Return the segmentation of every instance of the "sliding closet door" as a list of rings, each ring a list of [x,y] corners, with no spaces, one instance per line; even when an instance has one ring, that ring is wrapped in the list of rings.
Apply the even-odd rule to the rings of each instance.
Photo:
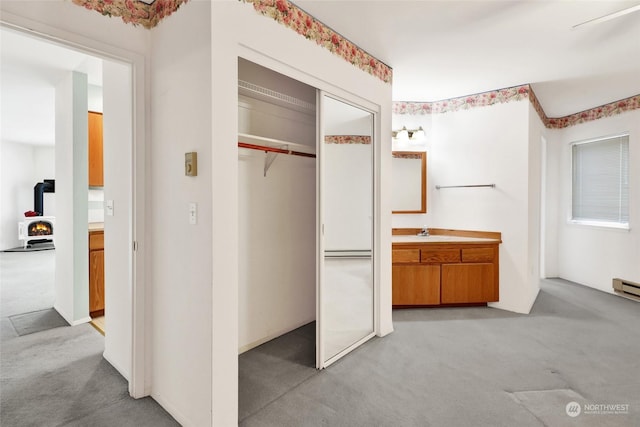
[[[374,191],[373,186],[373,125],[374,115],[368,111],[321,92],[319,96],[318,185],[319,224],[317,306],[317,368],[324,368],[369,339],[374,335],[373,224]]]

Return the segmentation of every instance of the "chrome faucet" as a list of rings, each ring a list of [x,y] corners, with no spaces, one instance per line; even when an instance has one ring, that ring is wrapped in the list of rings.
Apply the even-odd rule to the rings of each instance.
[[[425,226],[424,226],[418,235],[421,236],[430,236],[428,228]]]

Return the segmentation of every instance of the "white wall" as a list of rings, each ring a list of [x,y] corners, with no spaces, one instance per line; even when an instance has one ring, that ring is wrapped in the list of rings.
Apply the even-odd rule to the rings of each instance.
[[[293,143],[289,149],[314,153],[316,142],[316,122],[315,111],[296,110],[275,105],[258,99],[254,99],[240,94],[238,102],[239,127],[238,133],[253,135]],[[297,147],[293,144],[300,144],[304,147]],[[296,126],[291,126],[290,122],[295,122]]]
[[[530,206],[530,162],[530,124],[529,101],[520,101],[449,113],[432,115],[433,127],[431,145],[429,171],[430,186],[443,185],[496,184],[496,188],[457,188],[434,190],[430,193],[429,202],[431,219],[428,223],[430,227],[501,232],[503,242],[500,247],[500,301],[491,305],[499,308],[522,313],[528,313],[535,299],[538,286],[530,281],[531,248],[529,242],[531,217],[537,206]]]
[[[376,129],[376,138],[380,143],[377,147],[384,153],[390,153],[390,140],[379,137],[390,133],[391,87],[355,68],[350,64],[270,19],[257,14],[251,5],[238,2],[214,2],[212,10],[213,71],[213,151],[212,155],[213,233],[213,397],[213,425],[227,426],[237,424],[237,368],[238,324],[233,319],[238,319],[238,268],[239,264],[237,152],[236,140],[237,126],[237,89],[232,83],[237,77],[237,57],[241,56],[315,87],[332,90],[342,97],[362,97],[361,103],[372,102],[381,112]],[[383,157],[377,153],[377,167],[381,172],[381,180],[377,183],[380,194],[381,208],[377,215],[377,228],[383,232],[376,251],[378,255],[376,276],[382,285],[376,299],[382,303],[381,324],[376,325],[380,336],[391,331],[391,302],[390,237],[391,219],[387,180],[390,166],[390,155]],[[348,93],[339,88],[349,89]],[[169,20],[161,25],[170,24]]]
[[[636,165],[640,165],[640,109],[611,117],[593,121],[552,132],[549,138],[548,149],[548,159],[556,159],[555,170],[549,169],[549,186],[555,186],[559,189],[556,206],[551,207],[550,212],[557,211],[553,227],[558,230],[556,241],[548,234],[548,245],[558,245],[557,276],[607,292],[612,292],[612,278],[622,278],[640,283],[640,230],[637,226],[640,222],[640,186],[636,185],[640,181]],[[571,213],[571,142],[616,134],[629,131],[630,212],[630,230],[624,230],[568,224]],[[556,271],[549,270],[548,274],[553,275]]]
[[[256,150],[240,149],[238,157],[239,165],[239,263],[239,351],[242,352],[316,319],[316,232],[316,197],[315,193],[316,169],[316,159],[296,156],[278,155],[265,177],[263,173],[265,153]]]
[[[539,116],[531,104],[529,104],[529,115],[528,128],[529,132],[528,145],[529,150],[528,155],[528,245],[527,289],[528,294],[523,296],[533,304],[539,291],[539,283],[541,276],[540,262],[544,254],[541,250],[542,228],[544,202],[542,198],[544,193],[542,189],[543,181],[542,175],[543,171],[543,140],[548,132]]]
[[[55,36],[66,35],[61,39],[65,40],[70,32],[78,36],[74,41],[97,49],[101,44],[108,45],[116,49],[125,49],[130,52],[135,52],[143,55],[147,53],[149,33],[141,26],[124,25],[120,18],[116,17],[110,18],[105,17],[95,11],[91,11],[64,0],[33,0],[26,2],[22,0],[3,0],[0,4],[0,8],[2,12],[2,20],[11,24],[33,29],[40,33]]]
[[[55,233],[66,237],[55,240],[56,248],[56,268],[55,277],[56,299],[54,307],[72,326],[89,320],[88,293],[88,237],[87,232],[88,210],[87,206],[88,194],[88,158],[87,75],[79,72],[70,72],[56,87],[56,188],[57,212]]]
[[[153,147],[150,153],[150,207],[149,224],[151,252],[151,280],[153,287],[151,298],[152,319],[151,323],[152,373],[152,396],[168,410],[183,426],[205,426],[211,424],[212,266],[212,239],[228,251],[238,249],[220,236],[212,237],[211,158],[211,61],[210,2],[193,1],[183,5],[178,12],[152,30],[151,90],[152,94],[151,115]],[[198,177],[189,177],[184,175],[184,152],[198,152]],[[197,225],[189,225],[188,207],[190,202],[197,203],[198,216]],[[237,75],[224,83],[233,88],[237,100]],[[237,287],[237,282],[223,282],[212,286]],[[237,102],[226,104],[229,110],[237,111]],[[237,321],[237,315],[224,321],[225,325]],[[223,177],[227,181],[237,180],[237,174]],[[235,155],[228,163],[238,164]],[[226,204],[219,209],[234,209]],[[233,349],[237,358],[237,344]]]

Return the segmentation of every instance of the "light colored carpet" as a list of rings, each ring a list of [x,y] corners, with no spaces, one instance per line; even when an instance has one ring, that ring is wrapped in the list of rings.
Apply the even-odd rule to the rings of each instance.
[[[102,356],[104,349],[104,338],[89,324],[51,328],[19,336],[13,326],[31,316],[45,313],[49,316],[54,297],[53,283],[55,260],[55,251],[0,253],[0,425],[9,427],[36,426],[120,426],[134,427],[159,426],[178,426],[177,422],[151,398],[135,400],[129,396],[127,382]],[[52,321],[40,319],[30,325],[43,323],[50,326]],[[29,313],[26,317],[20,313]]]
[[[640,425],[640,341],[640,305],[633,301],[560,280],[546,280],[541,282],[541,291],[530,315],[521,315],[484,307],[394,310],[395,332],[384,338],[375,338],[324,371],[313,370],[313,348],[302,349],[303,342],[313,342],[308,336],[302,341],[288,336],[282,346],[271,342],[243,354],[240,360],[240,426],[376,426],[521,427],[601,426],[636,427]],[[574,418],[566,414],[566,405],[577,398],[579,404],[628,404],[629,412],[620,414],[582,413]]]

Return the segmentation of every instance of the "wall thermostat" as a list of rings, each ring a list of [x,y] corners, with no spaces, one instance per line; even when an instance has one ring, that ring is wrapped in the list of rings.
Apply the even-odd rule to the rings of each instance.
[[[188,176],[197,176],[197,152],[187,152],[189,153],[185,153],[185,175]]]

